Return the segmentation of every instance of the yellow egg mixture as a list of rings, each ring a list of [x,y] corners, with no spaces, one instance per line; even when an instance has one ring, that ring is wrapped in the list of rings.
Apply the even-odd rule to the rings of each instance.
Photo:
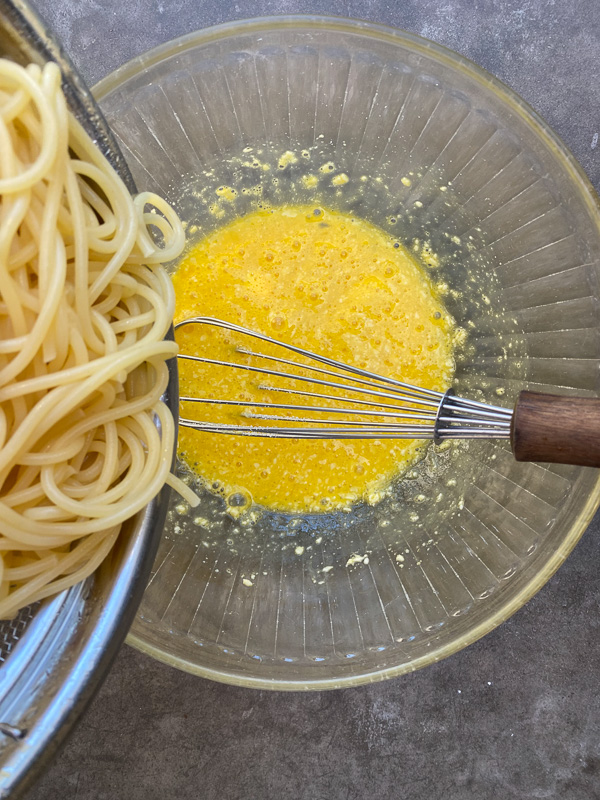
[[[173,277],[177,301],[176,321],[197,315],[217,317],[333,358],[407,382],[442,391],[449,387],[454,371],[453,346],[454,323],[434,292],[428,274],[411,253],[382,230],[359,218],[324,208],[290,205],[252,212],[211,233],[188,252]],[[253,503],[287,512],[311,512],[345,508],[359,500],[376,502],[395,479],[422,454],[423,442],[400,440],[310,440],[265,439],[209,433],[180,428],[179,439],[180,456],[214,490],[242,505]],[[267,380],[247,372],[180,361],[180,394],[227,399],[266,399],[257,386]],[[265,351],[263,343],[203,326],[186,326],[176,333],[182,352],[226,360],[241,360],[234,348],[241,343]],[[182,416],[241,424],[250,424],[235,408],[185,403]],[[272,402],[286,402],[285,398],[269,395]]]

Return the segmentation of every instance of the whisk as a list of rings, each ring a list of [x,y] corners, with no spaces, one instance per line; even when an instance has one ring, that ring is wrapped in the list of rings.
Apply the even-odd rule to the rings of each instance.
[[[258,437],[301,439],[432,439],[438,443],[450,439],[509,439],[516,460],[560,463],[600,467],[600,399],[575,397],[523,391],[519,394],[513,410],[457,396],[451,391],[441,392],[418,387],[347,364],[219,319],[208,317],[194,317],[178,322],[174,330],[190,325],[219,327],[271,345],[307,359],[309,363],[260,352],[240,344],[234,349],[250,363],[214,359],[181,352],[177,358],[255,373],[276,383],[262,383],[257,387],[266,393],[265,401],[182,396],[179,401],[213,405],[242,407],[241,415],[249,424],[231,424],[180,417],[179,425],[207,432]],[[334,401],[336,406],[314,404],[314,401]],[[276,402],[289,396],[292,402]],[[309,416],[316,413],[325,414],[323,418]],[[278,385],[282,378],[286,385]]]

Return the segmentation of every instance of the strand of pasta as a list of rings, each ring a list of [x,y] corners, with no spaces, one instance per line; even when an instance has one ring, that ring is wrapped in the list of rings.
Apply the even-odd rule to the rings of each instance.
[[[163,264],[177,257],[184,244],[183,230],[175,213],[165,201],[147,192],[134,198],[79,125],[67,112],[58,69],[53,65],[23,68],[0,58],[0,618],[10,617],[21,607],[75,584],[94,571],[112,548],[123,523],[147,505],[166,483],[176,487],[192,506],[198,501],[193,492],[170,473],[175,431],[173,418],[161,399],[168,383],[167,360],[176,354],[176,345],[164,339],[173,318],[174,293]],[[147,232],[150,226],[160,235],[162,247]]]

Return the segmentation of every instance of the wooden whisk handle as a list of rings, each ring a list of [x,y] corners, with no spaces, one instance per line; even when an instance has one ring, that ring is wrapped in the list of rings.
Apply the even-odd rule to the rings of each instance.
[[[519,395],[515,406],[511,429],[511,444],[516,461],[550,462],[585,466],[600,467],[600,399],[562,396],[523,391]]]

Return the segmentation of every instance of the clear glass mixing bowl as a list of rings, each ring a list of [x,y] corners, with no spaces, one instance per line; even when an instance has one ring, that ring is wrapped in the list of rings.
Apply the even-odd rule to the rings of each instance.
[[[310,17],[283,17],[236,23],[188,35],[137,58],[101,82],[95,91],[127,158],[139,188],[160,191],[179,209],[192,238],[262,202],[313,202],[352,211],[379,224],[410,245],[428,241],[441,260],[435,276],[447,306],[468,335],[457,366],[456,389],[472,396],[510,405],[523,387],[594,395],[598,390],[600,213],[592,189],[568,150],[524,102],[483,70],[440,46],[403,32],[358,22]],[[419,668],[466,646],[511,615],[536,592],[564,560],[590,520],[598,502],[598,472],[582,468],[516,463],[505,444],[485,442],[434,449],[377,505],[362,504],[347,513],[293,516],[256,510],[240,517],[220,498],[204,493],[201,506],[193,512],[175,498],[150,583],[128,641],[165,662],[213,679],[263,688],[322,689],[382,679]],[[215,190],[224,183],[239,190],[230,204]],[[310,172],[319,176],[316,188],[302,178]],[[342,172],[350,179],[343,185],[331,179]]]

